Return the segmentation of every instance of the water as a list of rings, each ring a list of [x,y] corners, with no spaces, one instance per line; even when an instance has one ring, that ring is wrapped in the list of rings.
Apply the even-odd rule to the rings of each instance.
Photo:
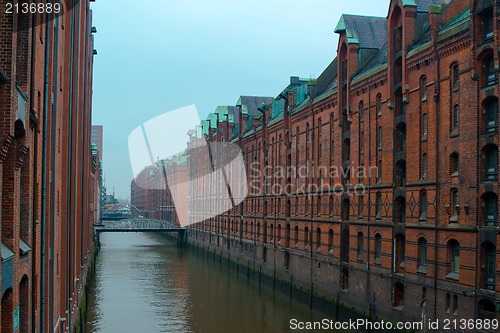
[[[175,243],[164,239],[160,235],[141,233],[102,233],[101,238],[101,250],[96,263],[95,283],[89,296],[86,333],[166,333],[183,332],[208,333],[307,332],[299,330],[290,330],[289,321],[294,318],[300,321],[320,321],[328,316],[313,310],[265,287],[259,287],[258,283],[237,276],[234,272],[188,250],[176,248]]]

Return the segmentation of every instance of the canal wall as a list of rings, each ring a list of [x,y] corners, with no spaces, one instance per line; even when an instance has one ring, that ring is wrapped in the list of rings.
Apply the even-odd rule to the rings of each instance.
[[[337,320],[367,318],[375,321],[389,319],[380,315],[369,305],[365,306],[358,306],[350,297],[348,289],[342,290],[336,290],[332,286],[338,285],[340,277],[338,273],[340,269],[339,265],[312,254],[307,255],[303,251],[253,243],[237,238],[233,239],[206,233],[199,230],[188,230],[184,236],[167,234],[167,237],[174,239],[179,245],[187,248],[217,265],[226,266],[234,272],[237,276],[246,278],[288,296],[292,299],[310,306]]]

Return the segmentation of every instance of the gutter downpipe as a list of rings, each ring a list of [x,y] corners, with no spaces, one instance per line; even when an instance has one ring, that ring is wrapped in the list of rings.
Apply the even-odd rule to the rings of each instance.
[[[44,320],[45,318],[45,283],[46,285],[45,276],[46,268],[45,259],[46,261],[45,252],[46,241],[45,236],[46,228],[47,200],[46,196],[47,188],[47,137],[48,121],[47,116],[49,105],[49,69],[50,37],[50,14],[46,14],[45,42],[44,77],[44,94],[43,117],[43,133],[42,156],[42,193],[41,222],[41,272],[40,276],[41,280],[41,315],[40,313],[41,320],[40,333],[45,333],[45,324]]]
[[[71,332],[72,323],[71,304],[70,300],[71,298],[71,287],[72,283],[71,272],[71,244],[71,225],[72,191],[72,158],[71,160],[72,152],[72,122],[73,90],[74,54],[74,42],[75,20],[75,10],[72,10],[70,29],[70,66],[69,81],[68,126],[68,139],[69,137],[67,160],[68,158],[67,171],[67,200],[66,223],[66,307],[68,327],[68,332]],[[74,8],[75,0],[72,0],[72,8]]]
[[[56,158],[56,153],[57,149],[56,145],[57,131],[57,109],[58,93],[57,89],[58,83],[59,47],[59,18],[57,15],[54,19],[54,49],[55,51],[53,65],[53,87],[52,91],[53,95],[52,112],[52,145],[51,180],[51,245],[51,268],[50,283],[53,288],[51,288],[50,300],[54,301],[54,247],[55,235],[54,231],[55,223],[55,203],[56,199],[55,192],[55,180]],[[54,308],[53,305],[50,309],[50,330],[54,329]]]
[[[35,158],[33,172],[33,181],[32,194],[33,206],[32,225],[31,244],[33,249],[32,256],[32,277],[36,276],[36,262],[35,258],[37,257],[36,238],[37,218],[36,214],[37,210],[37,186],[38,180],[37,163]],[[30,75],[31,79],[30,84],[30,92],[31,96],[30,101],[30,113],[35,107],[34,103],[35,89],[34,79],[35,73],[35,57],[34,57],[36,50],[35,46],[36,42],[36,36],[34,32],[36,31],[36,15],[32,14],[32,27],[31,43],[31,68]],[[39,126],[37,123],[34,127],[34,146],[34,157],[38,156],[38,140]],[[32,307],[31,320],[31,326],[33,330],[36,330],[36,306]],[[36,288],[32,288],[32,299],[36,301]],[[36,110],[39,112],[42,110]]]
[[[434,99],[436,110],[436,139],[439,140],[440,115],[439,116],[440,106],[439,102],[440,94],[440,63],[436,40],[437,40],[437,29],[432,32],[434,42],[433,45],[433,52],[436,64],[435,69],[435,76]],[[434,241],[435,245],[434,258],[434,264],[435,268],[434,277],[434,321],[437,317],[437,289],[438,263],[438,248],[439,242],[438,238],[439,234],[438,231],[439,213],[436,214],[434,229]],[[439,170],[439,160],[440,152],[437,142],[435,146],[436,152],[436,161],[435,165],[436,169],[436,203],[437,211],[439,211],[440,203],[440,193]]]

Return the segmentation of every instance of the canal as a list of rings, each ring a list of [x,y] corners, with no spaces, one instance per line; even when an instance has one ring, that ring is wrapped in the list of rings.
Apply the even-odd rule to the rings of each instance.
[[[89,294],[86,333],[167,333],[182,332],[205,333],[306,332],[306,330],[290,330],[289,323],[292,318],[301,321],[319,321],[329,317],[289,298],[236,274],[225,266],[221,266],[203,256],[198,256],[191,250],[177,248],[175,243],[156,234],[140,233],[102,233],[101,238],[101,249],[96,262],[96,275]]]

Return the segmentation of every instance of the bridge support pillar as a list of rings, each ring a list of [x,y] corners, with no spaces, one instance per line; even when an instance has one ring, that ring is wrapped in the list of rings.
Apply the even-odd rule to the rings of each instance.
[[[186,230],[180,230],[178,231],[177,240],[177,247],[184,247],[187,241],[187,235]]]

